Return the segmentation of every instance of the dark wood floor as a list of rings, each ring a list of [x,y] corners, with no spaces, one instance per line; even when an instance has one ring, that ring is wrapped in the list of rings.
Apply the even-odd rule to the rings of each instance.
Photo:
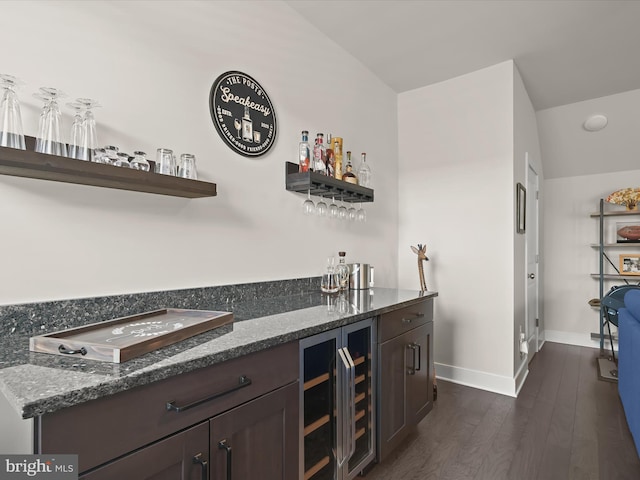
[[[607,480],[640,479],[640,462],[626,423],[616,384],[597,379],[596,360],[599,350],[547,342],[530,363],[528,377],[517,399],[442,381],[438,381],[438,399],[432,411],[420,424],[416,432],[383,463],[375,466],[366,476],[366,480],[425,480],[429,479],[448,480],[555,480]]]

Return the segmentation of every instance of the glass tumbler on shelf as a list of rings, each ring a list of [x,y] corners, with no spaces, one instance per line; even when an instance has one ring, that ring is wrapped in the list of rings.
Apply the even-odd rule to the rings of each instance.
[[[0,105],[0,146],[24,150],[26,149],[22,126],[21,112],[19,102],[17,98],[16,90],[18,86],[22,85],[22,82],[13,76],[5,74],[0,74],[0,85],[3,89],[2,98]]]
[[[129,157],[128,153],[122,152],[118,152],[117,155],[117,159],[114,164],[114,166],[126,168],[130,168]]]
[[[130,163],[130,168],[135,170],[150,171],[150,165],[146,158],[146,153],[141,151],[134,151],[134,156]]]
[[[63,156],[67,157],[67,149],[66,145],[62,140],[61,129],[62,117],[57,100],[66,96],[61,90],[49,87],[41,87],[39,92],[33,95],[44,101],[44,105],[40,117],[38,133],[36,139],[35,151],[41,153]]]
[[[175,157],[172,150],[163,148],[158,148],[156,155],[156,173],[167,175],[176,175],[175,161]]]
[[[117,146],[110,145],[104,146],[105,155],[102,157],[103,163],[110,165],[114,165],[118,159],[118,155],[119,149]]]
[[[197,180],[197,175],[196,162],[195,155],[186,153],[181,155],[181,161],[180,166],[178,170],[178,176],[184,178],[190,179]]]

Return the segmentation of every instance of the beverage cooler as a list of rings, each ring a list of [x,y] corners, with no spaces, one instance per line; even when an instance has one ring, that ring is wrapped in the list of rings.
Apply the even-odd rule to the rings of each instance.
[[[375,387],[371,373],[376,371],[375,358],[376,333],[374,319],[368,319],[344,327],[300,340],[300,389],[301,440],[300,451],[300,478],[306,480],[349,480],[359,474],[375,457]]]

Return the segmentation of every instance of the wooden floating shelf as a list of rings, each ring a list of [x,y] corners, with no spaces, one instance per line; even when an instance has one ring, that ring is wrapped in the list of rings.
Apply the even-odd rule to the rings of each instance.
[[[291,162],[286,162],[285,168],[286,190],[305,194],[309,191],[311,195],[330,198],[333,197],[337,200],[353,203],[366,202],[374,202],[374,193],[373,189],[353,184],[314,172],[299,172],[299,166]]]
[[[217,195],[217,189],[216,184],[207,182],[119,167],[53,155],[39,153],[34,151],[35,138],[26,136],[27,150],[20,150],[7,147],[0,147],[0,174],[5,175],[117,189],[165,195],[186,198],[193,198],[212,197]]]

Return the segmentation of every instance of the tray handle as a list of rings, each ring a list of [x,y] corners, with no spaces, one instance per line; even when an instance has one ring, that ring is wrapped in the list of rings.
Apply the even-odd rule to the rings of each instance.
[[[87,351],[85,347],[80,347],[82,348],[74,350],[72,349],[67,349],[63,344],[59,344],[58,351],[62,354],[69,354],[67,355],[79,354],[83,355],[83,356],[87,354]]]

